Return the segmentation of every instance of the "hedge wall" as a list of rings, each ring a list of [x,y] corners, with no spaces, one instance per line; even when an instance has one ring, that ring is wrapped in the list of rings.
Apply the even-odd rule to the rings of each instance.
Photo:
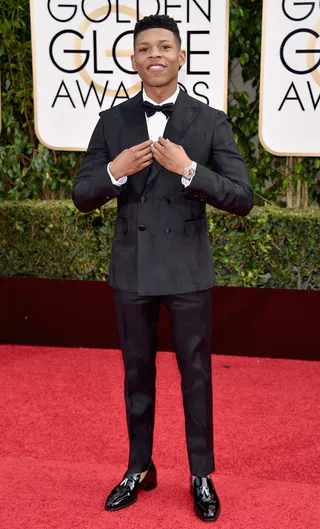
[[[78,212],[70,201],[43,201],[35,202],[24,201],[0,203],[0,276],[17,276],[50,278],[106,280],[109,260],[110,247],[116,212],[116,204],[112,202],[88,215],[84,215]],[[216,263],[217,281],[218,285],[311,289],[320,289],[320,210],[286,210],[278,208],[255,208],[247,218],[238,218],[208,207],[212,252]]]

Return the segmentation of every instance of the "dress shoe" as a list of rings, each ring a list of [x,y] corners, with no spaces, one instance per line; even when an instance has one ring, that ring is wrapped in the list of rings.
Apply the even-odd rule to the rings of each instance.
[[[214,486],[210,477],[196,477],[192,485],[192,476],[191,478],[191,484],[190,491],[194,498],[194,511],[199,518],[204,521],[216,521],[220,513],[221,508],[219,499],[214,487]]]
[[[122,509],[136,502],[140,490],[144,490],[149,491],[155,489],[157,485],[157,471],[152,460],[147,473],[142,481],[140,483],[140,473],[130,473],[126,472],[121,482],[112,490],[107,499],[105,505],[105,510],[113,511]]]

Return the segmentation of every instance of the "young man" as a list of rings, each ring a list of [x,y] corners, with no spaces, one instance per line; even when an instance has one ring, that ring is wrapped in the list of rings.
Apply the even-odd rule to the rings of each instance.
[[[181,377],[188,455],[191,476],[190,487],[197,516],[204,521],[216,521],[220,511],[220,502],[209,473],[214,472],[211,361],[211,293],[214,282],[214,269],[209,241],[205,207],[207,203],[217,208],[239,215],[247,215],[252,207],[252,194],[246,166],[236,147],[226,114],[209,107],[189,96],[178,85],[178,73],[185,61],[178,28],[174,20],[167,16],[149,16],[135,25],[132,64],[143,81],[143,91],[128,101],[101,113],[74,185],[73,200],[79,211],[88,212],[100,207],[113,198],[117,198],[118,210],[110,262],[109,281],[115,292],[115,300],[125,373],[125,402],[130,445],[128,468],[121,481],[108,495],[105,510],[118,510],[135,502],[141,489],[150,490],[156,487],[156,469],[152,459],[153,429],[154,425],[157,331],[160,302],[164,303],[170,314],[174,344]]]

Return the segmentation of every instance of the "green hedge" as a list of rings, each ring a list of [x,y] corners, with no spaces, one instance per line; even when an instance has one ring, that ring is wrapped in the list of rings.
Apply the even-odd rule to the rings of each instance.
[[[70,201],[46,201],[32,202],[7,202],[0,204],[0,276],[16,276],[72,279],[87,279],[106,280],[107,276],[111,241],[116,212],[116,204],[112,202],[88,215],[80,214]],[[312,209],[306,210],[287,210],[276,208],[255,208],[247,218],[238,218],[208,207],[212,252],[216,263],[217,281],[218,285],[310,289],[320,289],[320,211]]]

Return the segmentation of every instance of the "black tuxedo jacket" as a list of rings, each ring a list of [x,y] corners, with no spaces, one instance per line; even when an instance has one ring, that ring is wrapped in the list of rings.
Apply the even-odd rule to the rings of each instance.
[[[118,206],[115,233],[112,244],[109,272],[109,284],[115,288],[144,295],[165,295],[186,293],[208,289],[215,283],[214,268],[208,234],[208,224],[206,216],[206,203],[222,210],[244,216],[252,209],[252,195],[247,168],[236,146],[227,115],[200,102],[181,90],[163,136],[183,146],[188,156],[198,163],[196,173],[189,187],[185,188],[181,182],[181,176],[165,169],[156,161],[149,167],[129,177],[126,184],[121,187],[113,185],[107,171],[107,164],[125,149],[149,139],[144,110],[142,106],[142,92],[126,102],[100,113],[100,118],[93,133],[73,188],[73,200],[77,208],[84,213],[100,207],[113,198],[117,198]]]

